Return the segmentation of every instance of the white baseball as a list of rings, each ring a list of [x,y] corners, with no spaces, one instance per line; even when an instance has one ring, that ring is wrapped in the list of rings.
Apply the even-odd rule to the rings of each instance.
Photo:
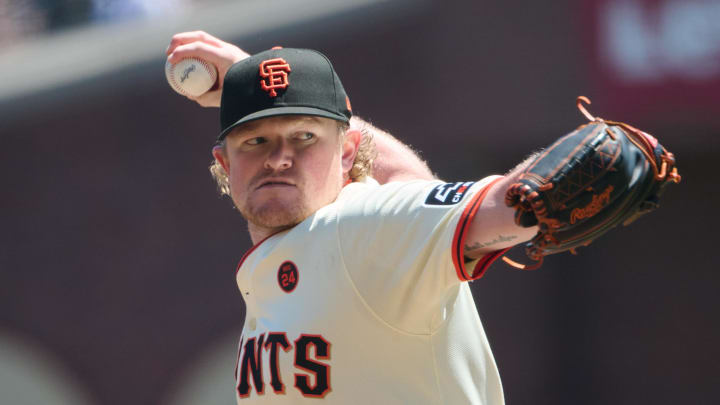
[[[195,97],[202,95],[215,85],[217,77],[217,70],[213,65],[204,60],[197,58],[184,58],[174,65],[166,61],[165,70],[167,80],[171,87],[177,92],[183,95]]]

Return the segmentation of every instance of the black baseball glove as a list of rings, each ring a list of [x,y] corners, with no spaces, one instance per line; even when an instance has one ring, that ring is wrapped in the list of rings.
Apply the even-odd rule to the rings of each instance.
[[[539,267],[544,256],[565,251],[574,253],[577,246],[585,246],[620,223],[627,225],[642,215],[658,207],[659,197],[667,183],[680,181],[673,154],[666,150],[654,137],[625,123],[608,121],[590,115],[581,102],[591,103],[587,98],[580,96],[577,101],[578,108],[591,121],[555,142],[536,157],[522,173],[518,182],[510,186],[506,193],[506,204],[516,209],[515,220],[518,225],[526,227],[538,225],[540,230],[526,246],[527,255],[538,262],[533,266],[525,266],[506,259],[513,266],[530,269]]]

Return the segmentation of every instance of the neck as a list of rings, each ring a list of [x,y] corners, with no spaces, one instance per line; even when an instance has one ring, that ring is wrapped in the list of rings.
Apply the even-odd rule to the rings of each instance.
[[[272,235],[287,229],[291,228],[293,226],[286,226],[274,228],[270,228],[257,225],[251,222],[248,222],[248,229],[252,243],[256,245],[265,239]]]
[[[275,234],[294,227],[296,224],[277,227],[268,227],[257,224],[248,220],[248,229],[253,245],[255,245],[261,242],[265,239]],[[348,184],[349,184],[353,181],[348,178],[339,188],[333,199],[322,206],[329,204],[336,200],[342,188]],[[306,219],[310,215],[303,217]],[[297,223],[303,222],[301,220]]]

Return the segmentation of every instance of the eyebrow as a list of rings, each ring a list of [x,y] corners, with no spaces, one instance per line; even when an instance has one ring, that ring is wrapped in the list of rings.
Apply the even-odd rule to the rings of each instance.
[[[320,117],[303,115],[286,115],[282,116],[268,117],[271,119],[280,119],[284,121],[296,120],[300,122],[305,122],[310,121],[316,123],[322,123],[322,119]],[[230,135],[240,135],[246,132],[252,131],[259,126],[263,119],[252,121],[243,124],[237,127],[231,131]]]

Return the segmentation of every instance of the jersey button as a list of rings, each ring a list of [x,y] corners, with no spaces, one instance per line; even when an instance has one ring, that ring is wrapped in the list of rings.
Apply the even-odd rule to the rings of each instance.
[[[256,329],[257,323],[256,318],[251,318],[248,325],[250,331],[254,331]]]

